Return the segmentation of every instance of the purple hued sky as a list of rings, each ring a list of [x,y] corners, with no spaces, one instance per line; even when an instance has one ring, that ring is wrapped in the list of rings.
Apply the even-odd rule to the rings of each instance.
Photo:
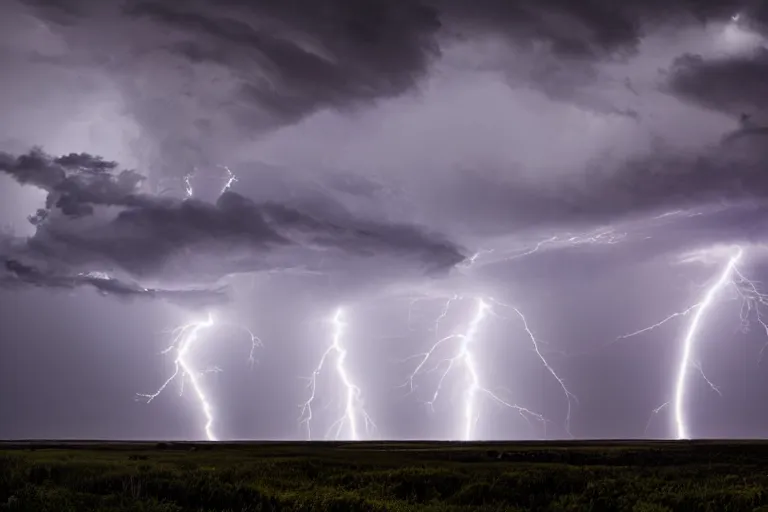
[[[680,437],[679,420],[685,421],[686,437],[764,437],[768,432],[768,364],[760,359],[768,337],[766,215],[768,211],[768,9],[759,2],[727,0],[534,1],[478,0],[189,0],[4,0],[0,6],[0,215],[0,438],[206,439],[492,439]],[[701,302],[739,250],[743,255],[707,304]],[[687,329],[699,318],[688,359],[683,360]],[[173,373],[178,358],[181,372],[157,397],[147,400]],[[637,336],[617,339],[697,306]],[[329,347],[327,360],[313,381],[313,371]]]

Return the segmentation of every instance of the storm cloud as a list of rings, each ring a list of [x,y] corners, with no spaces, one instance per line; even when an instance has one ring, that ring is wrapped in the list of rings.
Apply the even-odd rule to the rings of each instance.
[[[28,286],[56,290],[72,290],[82,287],[89,287],[94,289],[102,295],[124,299],[150,299],[167,301],[192,310],[219,306],[227,302],[228,298],[225,290],[206,289],[168,290],[145,288],[132,283],[122,281],[106,275],[93,272],[73,275],[59,275],[44,272],[40,270],[8,258],[4,263],[5,276],[0,279],[0,286],[7,288],[16,288]]]
[[[730,58],[706,59],[699,55],[687,55],[677,58],[671,70],[669,85],[672,92],[706,107],[736,114],[745,113],[763,118],[768,112],[768,99],[764,93],[768,88],[768,48],[759,48],[755,52]]]
[[[465,258],[458,246],[439,236],[426,233],[414,226],[359,220],[339,212],[324,219],[277,203],[257,203],[233,192],[224,192],[214,204],[192,199],[184,200],[154,196],[140,192],[141,178],[134,171],[124,170],[115,173],[118,164],[85,154],[70,154],[54,159],[36,150],[17,157],[5,154],[0,159],[0,169],[21,183],[35,185],[47,191],[46,209],[38,211],[30,220],[37,226],[37,231],[21,249],[16,244],[16,251],[47,260],[51,265],[64,264],[73,268],[83,267],[116,269],[141,278],[218,279],[233,273],[316,265],[314,253],[329,252],[337,256],[391,259],[400,258],[426,273],[445,272]],[[96,207],[118,207],[116,212],[97,212]]]
[[[307,265],[297,246],[353,254],[417,254],[425,269],[452,267],[461,251],[407,224],[430,226],[473,250],[489,236],[560,229],[580,229],[675,208],[761,197],[764,187],[758,170],[760,154],[744,158],[718,142],[737,132],[742,105],[753,114],[759,100],[758,65],[765,57],[756,42],[762,26],[759,10],[745,2],[527,2],[428,0],[417,1],[329,0],[306,5],[293,2],[188,2],[183,9],[169,1],[148,0],[105,3],[71,1],[23,2],[59,38],[66,52],[46,54],[48,65],[75,66],[110,78],[141,133],[130,159],[146,166],[146,174],[80,172],[57,178],[58,168],[30,161],[27,166],[52,176],[14,176],[50,190],[44,179],[60,179],[47,203],[69,218],[90,216],[97,205],[131,209],[71,230],[43,209],[31,218],[41,226],[31,244],[41,253],[66,246],[77,253],[70,261],[101,261],[141,277],[180,272],[172,261],[184,252],[173,247],[196,248],[186,265],[209,277],[225,274],[200,263],[202,251],[227,252],[232,269],[273,268],[278,254],[287,267]],[[230,165],[239,179],[235,192],[206,194],[211,203],[166,198],[164,185],[204,174],[219,164]],[[388,114],[412,107],[437,95],[438,100],[466,110],[460,118],[422,127]],[[209,233],[180,228],[188,217],[210,226]],[[255,220],[248,230],[230,231],[238,215]],[[145,249],[114,250],[120,236]],[[548,153],[535,145],[548,136],[559,149]],[[461,132],[460,126],[487,125],[484,133]],[[377,116],[378,128],[358,127],[369,116]],[[478,61],[467,63],[462,55],[483,50]],[[477,93],[466,100],[452,96],[475,88]],[[463,89],[442,90],[467,76]],[[313,123],[330,134],[326,145],[322,139]],[[667,45],[662,56],[653,45],[657,39]],[[752,74],[734,79],[731,67]],[[680,129],[690,116],[697,130]],[[327,130],[328,120],[337,120],[341,130]],[[275,140],[286,145],[275,154]],[[385,147],[390,131],[394,148]]]
[[[182,174],[192,167],[219,164],[247,141],[277,127],[289,125],[326,109],[353,111],[418,89],[448,47],[478,38],[505,40],[507,54],[521,50],[535,56],[537,63],[523,79],[553,97],[562,97],[602,112],[637,117],[638,111],[587,95],[583,90],[603,79],[593,66],[601,61],[624,62],[637,54],[641,40],[660,25],[681,28],[726,21],[745,8],[745,2],[721,1],[628,2],[620,4],[598,0],[575,3],[562,1],[528,2],[429,0],[326,0],[310,3],[294,1],[212,2],[197,0],[180,5],[166,0],[134,0],[107,4],[84,0],[61,0],[53,2],[30,1],[25,3],[61,40],[62,49],[44,56],[38,48],[31,53],[39,58],[111,77],[127,105],[127,110],[143,129],[141,157],[166,174]]]

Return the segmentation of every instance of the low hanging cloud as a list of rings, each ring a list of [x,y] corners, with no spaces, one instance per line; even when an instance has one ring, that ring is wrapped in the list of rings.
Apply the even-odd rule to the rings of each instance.
[[[0,279],[0,287],[7,288],[34,287],[63,290],[72,290],[83,287],[89,287],[94,289],[102,295],[125,299],[142,299],[161,300],[183,306],[188,309],[222,304],[230,300],[225,289],[188,289],[170,290],[147,288],[111,277],[107,275],[93,272],[70,275],[63,275],[46,272],[12,259],[4,259],[5,272]]]
[[[734,114],[746,113],[748,115],[761,114],[765,116],[768,112],[768,49],[763,47],[744,55],[722,58],[707,59],[698,55],[688,54],[677,58],[670,72],[668,87],[675,94],[687,100],[695,102],[705,107]]]
[[[117,164],[86,154],[74,154],[53,158],[38,150],[19,156],[0,154],[0,169],[21,183],[33,185],[48,192],[46,206],[29,219],[37,226],[36,234],[23,244],[7,244],[9,254],[42,262],[54,269],[118,271],[138,279],[166,282],[211,282],[233,273],[280,269],[319,267],[329,271],[341,271],[344,261],[369,260],[375,267],[380,261],[389,264],[395,273],[438,274],[446,272],[464,259],[461,248],[441,236],[428,233],[413,225],[384,223],[358,219],[338,209],[324,218],[316,210],[311,214],[277,203],[258,203],[228,190],[214,204],[192,199],[184,200],[142,193],[140,175],[130,170],[118,170]],[[101,282],[79,279],[77,283],[104,286]],[[336,266],[322,267],[326,255]]]

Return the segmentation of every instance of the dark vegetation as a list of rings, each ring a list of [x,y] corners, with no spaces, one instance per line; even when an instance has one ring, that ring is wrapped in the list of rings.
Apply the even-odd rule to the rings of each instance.
[[[190,511],[413,511],[621,511],[768,511],[768,442],[691,442],[451,443],[400,442],[332,443],[89,443],[28,442],[0,443],[0,511],[61,512],[109,511],[169,512]]]

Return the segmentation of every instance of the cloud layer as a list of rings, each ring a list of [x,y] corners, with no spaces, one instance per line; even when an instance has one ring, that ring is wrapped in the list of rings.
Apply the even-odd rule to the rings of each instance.
[[[94,289],[102,295],[126,299],[147,299],[162,300],[180,305],[187,309],[192,309],[225,303],[228,299],[225,290],[205,289],[196,290],[192,289],[167,290],[146,288],[102,274],[92,272],[73,275],[59,275],[43,272],[33,267],[11,259],[5,259],[4,264],[5,275],[0,278],[0,286],[7,288],[31,286],[56,290],[72,290],[82,287],[89,287]]]
[[[446,271],[464,259],[460,248],[442,237],[426,233],[415,226],[383,223],[357,219],[340,209],[324,217],[272,202],[258,203],[233,192],[224,192],[214,204],[192,199],[182,200],[140,192],[141,176],[130,170],[117,171],[117,164],[86,154],[69,154],[55,159],[37,150],[17,157],[7,154],[0,155],[0,169],[21,183],[33,185],[48,192],[46,207],[29,219],[37,226],[37,233],[25,243],[9,244],[9,252],[44,261],[49,267],[126,273],[136,278],[169,282],[214,281],[232,273],[322,266],[323,256],[334,261],[327,270],[332,271],[340,261],[363,258],[391,263],[399,261],[406,272],[439,273]],[[92,285],[106,285],[101,282],[77,279]]]
[[[167,0],[140,0],[117,3],[63,1],[22,2],[58,39],[47,47],[28,48],[25,56],[39,65],[84,69],[112,83],[125,117],[135,122],[141,133],[131,143],[130,160],[148,164],[145,177],[82,153],[56,160],[40,153],[2,157],[7,174],[48,192],[47,206],[32,216],[38,232],[24,247],[28,254],[81,271],[104,268],[143,280],[212,281],[230,273],[287,268],[340,272],[354,261],[377,261],[379,271],[419,275],[445,270],[502,237],[535,238],[552,232],[576,230],[725,201],[734,203],[764,199],[761,133],[764,15],[755,5],[739,1],[564,2],[323,0],[309,5],[296,1],[191,1],[181,7]],[[201,197],[202,179],[220,164],[230,165],[240,181],[221,196],[218,183]],[[198,200],[178,200],[153,191],[178,189],[191,175]],[[739,127],[740,113],[747,112],[755,125]],[[414,226],[428,226],[445,237]]]
[[[323,0],[309,4],[295,0],[242,2],[235,0],[216,2],[194,0],[181,5],[167,0],[135,0],[106,4],[89,0],[61,0],[54,2],[24,1],[60,39],[58,50],[34,48],[31,55],[54,64],[85,68],[111,77],[124,99],[130,116],[143,128],[142,151],[163,173],[182,173],[178,167],[210,166],[233,154],[234,147],[273,128],[294,123],[324,109],[354,110],[416,90],[449,46],[482,38],[497,38],[516,48],[505,53],[532,52],[541,63],[527,79],[552,96],[567,94],[578,80],[593,86],[596,76],[592,64],[602,61],[624,62],[636,55],[644,38],[662,26],[678,29],[729,20],[736,12],[747,11],[745,2],[725,0],[621,3],[598,0],[576,3],[557,0],[516,2],[484,0],[469,3],[456,0]],[[583,97],[579,101],[605,112],[637,113]]]

